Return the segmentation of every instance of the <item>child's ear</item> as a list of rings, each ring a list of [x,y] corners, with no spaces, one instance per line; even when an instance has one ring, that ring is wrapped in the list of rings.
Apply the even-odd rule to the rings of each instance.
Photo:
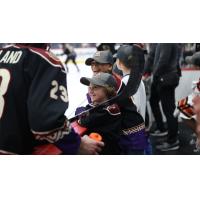
[[[108,67],[109,71],[112,71],[113,67],[111,64],[109,68]]]

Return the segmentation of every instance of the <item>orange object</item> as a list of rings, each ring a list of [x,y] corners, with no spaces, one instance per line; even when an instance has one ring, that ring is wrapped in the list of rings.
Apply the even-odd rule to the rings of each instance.
[[[98,141],[102,141],[102,136],[100,134],[96,133],[91,133],[89,136],[90,138],[95,140]]]

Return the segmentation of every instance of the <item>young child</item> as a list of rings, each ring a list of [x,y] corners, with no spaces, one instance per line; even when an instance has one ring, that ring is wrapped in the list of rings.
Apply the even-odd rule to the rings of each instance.
[[[118,105],[114,104],[103,109],[99,107],[99,109],[89,113],[89,115],[82,116],[78,121],[79,125],[87,128],[86,134],[90,134],[91,132],[95,132],[99,133],[102,137],[105,145],[101,153],[102,154],[140,154],[144,154],[144,146],[146,146],[146,135],[144,139],[145,126],[144,125],[144,121],[140,114],[134,110],[133,111],[131,106],[127,109],[122,108],[123,112],[122,114],[121,109]],[[76,115],[82,111],[90,109],[115,96],[117,91],[117,85],[115,79],[110,74],[101,72],[93,76],[93,78],[81,78],[81,83],[89,86],[89,93],[92,103],[87,105],[83,110],[83,107],[77,109]]]
[[[129,132],[129,134],[126,134],[121,137],[120,143],[122,144],[124,151],[128,154],[144,154],[145,149],[147,146],[148,142],[148,138],[145,132],[145,127],[144,120],[145,122],[146,102],[146,94],[144,85],[142,81],[141,81],[138,89],[136,93],[129,99],[127,99],[127,102],[125,106],[121,109],[123,117],[122,127],[125,132]],[[118,93],[127,85],[130,75],[131,69],[134,70],[134,62],[135,64],[133,53],[134,55],[134,48],[138,48],[140,47],[135,47],[128,45],[123,45],[118,49],[117,56],[117,65],[119,69],[123,71],[123,75],[121,86],[119,90],[118,89]],[[140,120],[138,122],[137,121],[139,118],[135,118],[134,115],[135,115],[134,111],[137,111],[140,115]],[[141,131],[135,132],[133,131],[137,129]],[[139,126],[134,126],[140,122]]]
[[[121,122],[121,113],[119,107],[115,104],[104,108],[99,108],[99,109],[89,113],[88,115],[83,116],[78,120],[78,124],[83,127],[87,128],[87,130],[84,134],[89,134],[93,132],[97,133],[101,135],[102,139],[105,143],[105,145],[101,153],[105,155],[117,155],[121,154],[121,150],[119,145],[119,141]],[[88,92],[91,99],[91,104],[89,104],[85,107],[77,108],[76,115],[84,111],[92,108],[111,98],[115,96],[117,91],[117,85],[116,81],[113,76],[107,73],[99,72],[101,73],[96,74],[91,78],[82,77],[80,80],[81,83],[88,86]]]

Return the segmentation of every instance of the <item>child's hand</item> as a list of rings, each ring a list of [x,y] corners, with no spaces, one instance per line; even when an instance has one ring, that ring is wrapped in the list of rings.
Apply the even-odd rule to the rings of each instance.
[[[104,143],[100,141],[96,141],[92,139],[86,135],[84,135],[81,139],[80,149],[79,150],[79,154],[88,155],[98,155],[101,151],[104,146]]]

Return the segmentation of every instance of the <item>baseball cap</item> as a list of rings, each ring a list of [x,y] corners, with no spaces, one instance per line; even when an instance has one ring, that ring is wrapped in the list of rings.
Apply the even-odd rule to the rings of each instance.
[[[104,87],[111,87],[115,89],[116,91],[117,89],[117,85],[116,81],[112,75],[107,73],[100,72],[100,73],[94,75],[92,78],[82,77],[80,80],[81,83],[88,86],[89,86],[91,82],[92,84]]]
[[[127,45],[124,45],[120,46],[120,47],[117,52],[116,58],[117,58],[121,61],[126,65],[128,65],[128,60],[132,59],[133,53],[133,46]]]
[[[116,57],[128,68],[139,67],[143,69],[144,63],[145,62],[144,57],[144,49],[140,48],[139,46],[134,44],[135,45],[123,45],[118,49]]]
[[[113,64],[113,57],[111,52],[107,50],[103,51],[97,51],[93,56],[93,58],[90,58],[86,59],[85,64],[90,66],[93,61],[95,61],[99,63],[105,64],[109,63],[107,64]]]
[[[197,52],[195,53],[191,56],[187,56],[186,59],[186,63],[189,64],[195,65],[200,67],[200,52]]]

